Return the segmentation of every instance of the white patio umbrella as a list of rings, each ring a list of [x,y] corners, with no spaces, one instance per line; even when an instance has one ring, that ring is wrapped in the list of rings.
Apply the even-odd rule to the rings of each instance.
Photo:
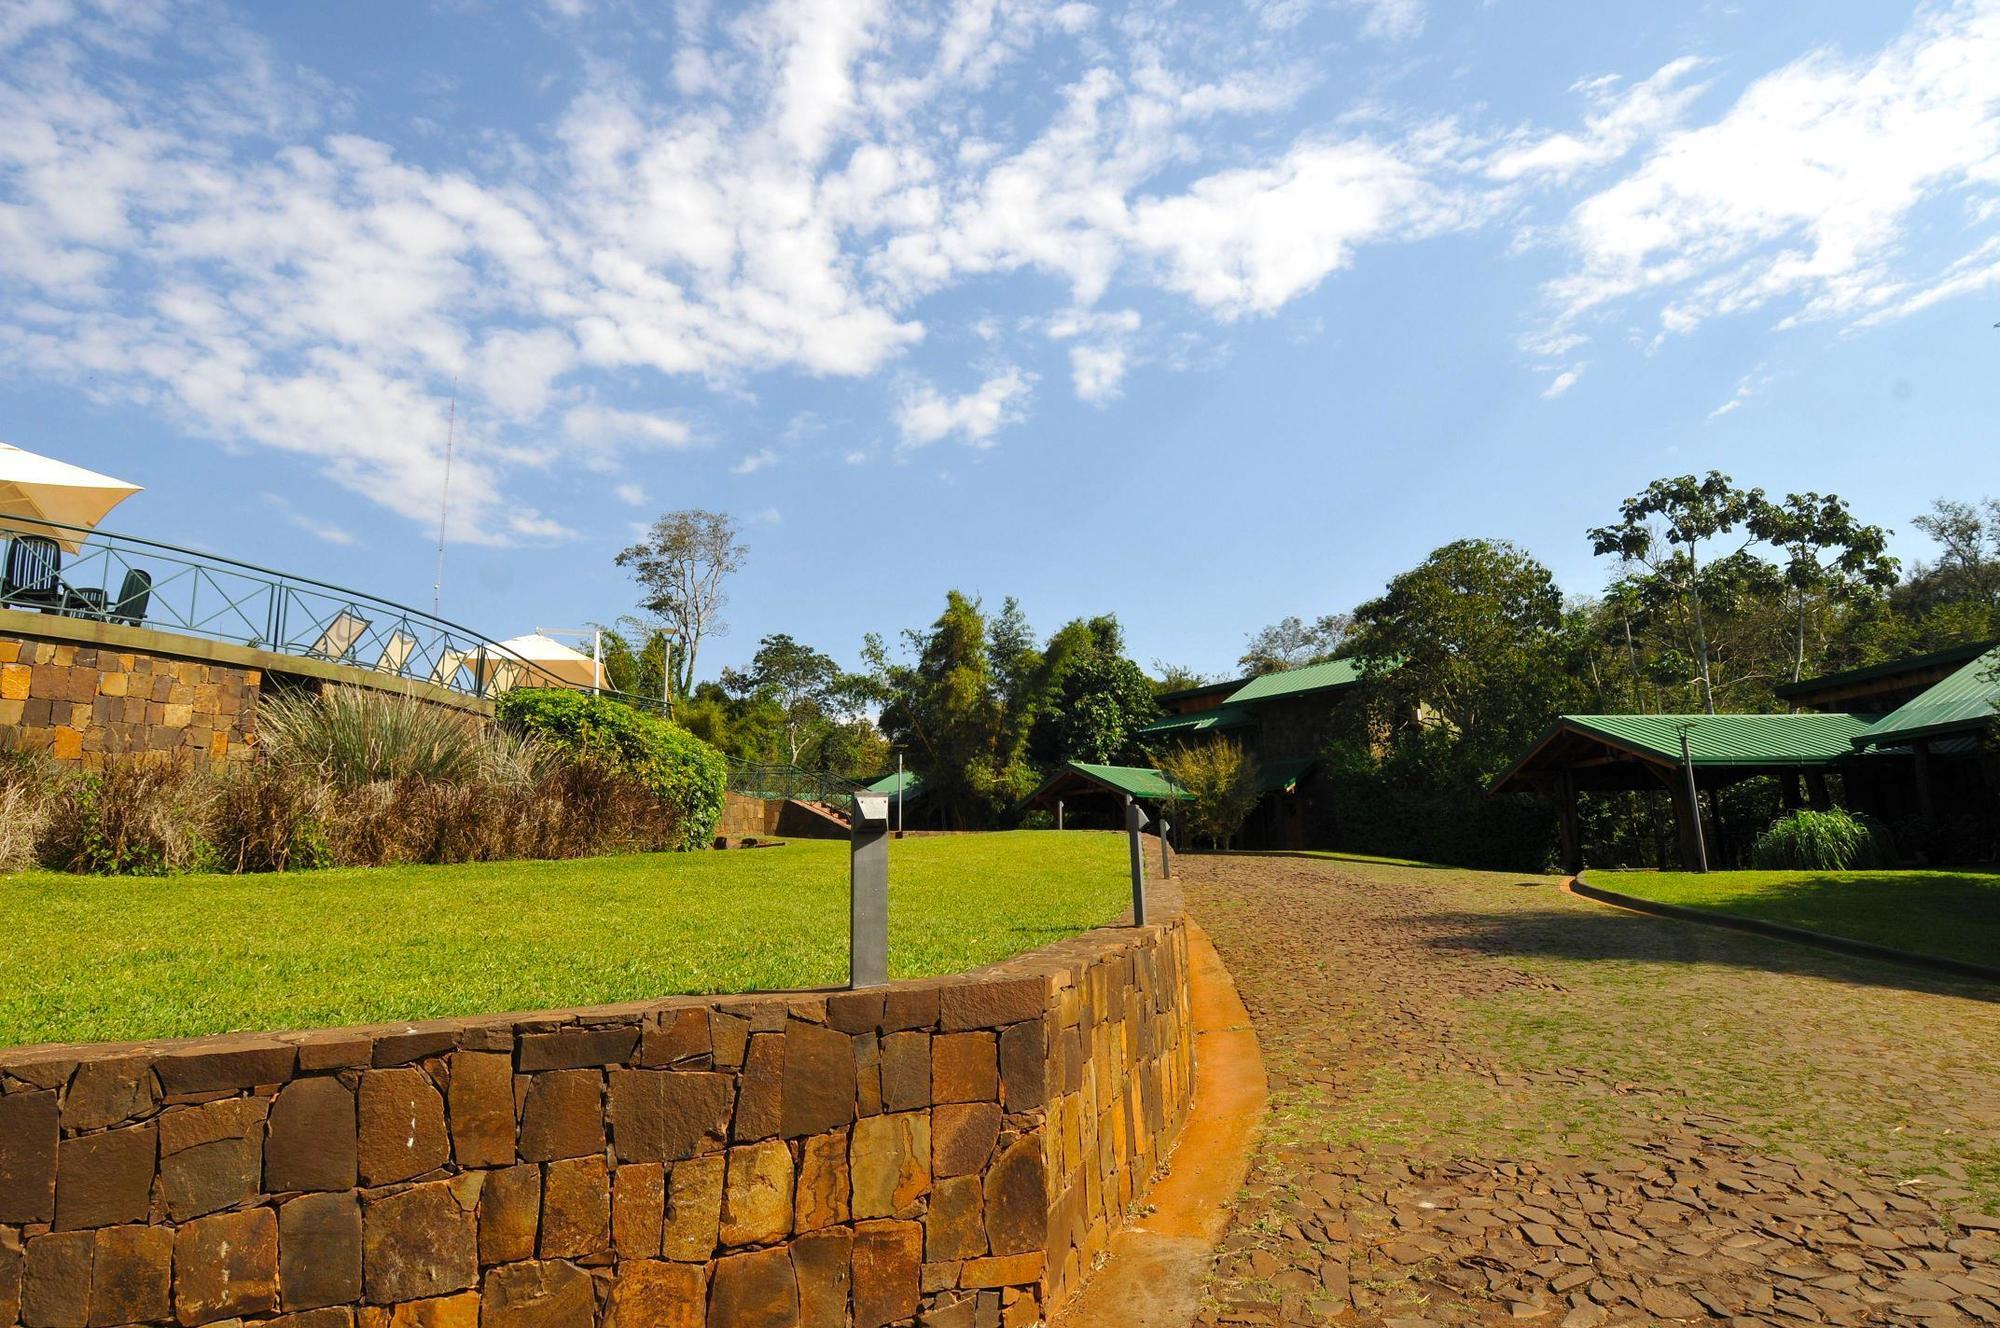
[[[0,442],[0,531],[52,536],[71,554],[81,550],[82,534],[41,523],[50,521],[81,528],[92,528],[116,505],[138,491],[141,487]]]
[[[525,661],[544,673],[573,686],[589,688],[596,684],[596,665],[590,656],[541,633],[529,633],[498,643],[498,650],[504,653],[499,661],[489,657],[488,669],[496,667],[508,656]],[[532,684],[545,680],[532,671],[528,681]]]

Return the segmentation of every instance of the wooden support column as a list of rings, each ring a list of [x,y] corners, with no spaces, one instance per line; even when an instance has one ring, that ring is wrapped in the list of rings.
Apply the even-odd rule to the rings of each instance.
[[[1672,802],[1681,865],[1683,870],[1693,872],[1701,870],[1701,851],[1696,838],[1698,831],[1699,804],[1689,798],[1684,773],[1677,767],[1670,768],[1650,767],[1656,777],[1660,779]]]
[[[1936,825],[1936,817],[1932,781],[1930,744],[1926,741],[1917,741],[1913,745],[1915,780],[1921,818],[1927,828],[1934,829]]]
[[[1830,810],[1832,805],[1825,772],[1817,769],[1806,772],[1809,804],[1812,809],[1821,811]]]
[[[1801,777],[1797,772],[1787,771],[1779,774],[1778,781],[1782,807],[1788,812],[1798,810],[1802,806]]]
[[[1561,867],[1565,874],[1575,876],[1581,872],[1583,865],[1577,785],[1573,772],[1565,770],[1559,776],[1557,792],[1559,815]]]

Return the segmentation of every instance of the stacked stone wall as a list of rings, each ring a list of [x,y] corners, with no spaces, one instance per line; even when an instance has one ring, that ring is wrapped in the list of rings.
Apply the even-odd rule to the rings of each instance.
[[[866,991],[686,999],[522,1017],[445,1020],[383,1028],[0,1052],[0,1324],[41,1328],[268,1323],[294,1328],[850,1328],[1023,1328],[1075,1291],[1173,1144],[1192,1093],[1185,928],[1172,922],[1102,929],[973,974]]]
[[[56,759],[98,769],[107,756],[162,754],[184,759],[224,762],[248,756],[262,675],[257,669],[86,645],[0,637],[0,729],[19,747],[46,751]]]

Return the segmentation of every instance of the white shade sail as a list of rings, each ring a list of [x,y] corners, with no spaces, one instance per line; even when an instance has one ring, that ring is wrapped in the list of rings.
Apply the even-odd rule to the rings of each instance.
[[[587,688],[596,685],[596,670],[594,662],[589,655],[540,633],[530,633],[498,643],[499,651],[536,667],[528,673],[530,684],[545,681],[537,672],[544,673],[570,685]],[[497,661],[489,660],[488,668],[496,667]]]
[[[51,536],[72,554],[82,547],[80,533],[43,524],[48,521],[81,528],[92,528],[116,505],[139,491],[141,487],[0,442],[0,531]]]

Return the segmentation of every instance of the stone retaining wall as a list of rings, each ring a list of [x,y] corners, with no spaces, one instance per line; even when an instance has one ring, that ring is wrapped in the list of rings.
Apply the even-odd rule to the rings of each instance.
[[[1105,928],[973,974],[866,991],[684,999],[556,1013],[299,1034],[0,1051],[0,1325],[58,1328],[271,1321],[292,1328],[825,1328],[1016,1328],[1037,1322],[1077,1288],[1176,1139],[1193,1091],[1186,930],[1171,920],[1144,928]]]
[[[247,755],[261,675],[258,670],[195,660],[175,659],[96,646],[0,637],[0,729],[15,735],[22,746],[46,750],[57,759],[98,768],[106,756],[165,752],[219,762]]]

